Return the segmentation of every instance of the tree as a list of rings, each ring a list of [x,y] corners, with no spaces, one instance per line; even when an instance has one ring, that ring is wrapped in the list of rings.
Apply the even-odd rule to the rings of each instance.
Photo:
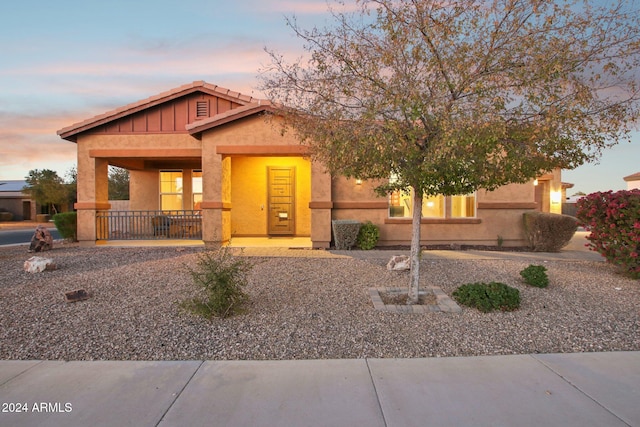
[[[109,168],[108,181],[108,192],[110,200],[129,200],[129,171],[122,168],[110,166]]]
[[[58,176],[57,172],[46,169],[40,170],[30,170],[28,176],[25,178],[28,184],[22,191],[29,194],[39,205],[46,206],[52,210],[54,214],[58,212],[56,207],[65,204],[68,200],[69,196],[69,192],[66,185],[62,179]]]
[[[65,174],[68,195],[68,201],[70,205],[72,205],[77,202],[77,168],[78,167],[74,166],[67,170]]]
[[[383,195],[395,190],[413,190],[412,265],[409,288],[409,300],[417,302],[420,246],[420,220],[423,195],[469,194],[481,188],[491,190],[506,184],[527,182],[542,173],[557,168],[571,169],[598,158],[602,150],[628,137],[632,120],[638,117],[638,77],[633,74],[640,64],[640,12],[623,0],[605,7],[596,7],[588,1],[528,0],[358,0],[356,12],[332,10],[333,27],[305,30],[291,17],[287,21],[310,55],[291,62],[270,49],[271,65],[263,71],[261,87],[273,103],[282,106],[284,129],[293,129],[315,158],[325,164],[329,171],[350,177],[384,180],[377,190]]]

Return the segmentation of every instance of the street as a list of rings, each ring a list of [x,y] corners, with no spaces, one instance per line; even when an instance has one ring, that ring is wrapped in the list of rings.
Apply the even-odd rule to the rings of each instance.
[[[0,246],[4,245],[15,244],[29,244],[33,236],[35,229],[35,225],[33,229],[0,230]],[[56,228],[48,228],[51,234],[54,241],[62,238]]]

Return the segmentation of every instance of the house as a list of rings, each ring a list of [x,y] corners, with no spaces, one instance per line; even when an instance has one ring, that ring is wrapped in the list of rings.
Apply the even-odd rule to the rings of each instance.
[[[411,241],[411,194],[395,193],[388,198],[375,195],[373,183],[329,175],[321,164],[310,160],[307,147],[300,144],[291,131],[282,135],[277,124],[277,110],[268,102],[200,81],[196,81],[61,129],[58,133],[62,138],[77,144],[78,214],[78,237],[81,242],[91,244],[103,239],[179,237],[201,239],[208,244],[224,243],[235,237],[308,237],[315,248],[328,248],[332,242],[331,220],[352,219],[372,222],[380,227],[379,246],[406,245]],[[522,213],[534,210],[561,213],[561,183],[559,170],[528,183],[508,185],[492,192],[482,191],[469,195],[429,198],[423,205],[423,243],[454,243],[495,244],[499,238],[506,245],[523,245]],[[107,172],[109,164],[130,170],[130,211],[113,211],[108,201]]]
[[[22,192],[22,190],[29,184],[23,180],[7,180],[5,181],[0,181],[0,212],[10,212],[12,215],[12,220],[17,221],[31,220],[36,218],[36,202],[31,199],[29,195]]]
[[[639,172],[628,176],[626,176],[623,178],[626,183],[627,181],[627,190],[638,189],[640,189],[640,172]]]

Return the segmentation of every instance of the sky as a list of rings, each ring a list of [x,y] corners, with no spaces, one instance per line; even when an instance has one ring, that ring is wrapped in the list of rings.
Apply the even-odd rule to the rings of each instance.
[[[198,80],[260,98],[258,72],[271,62],[264,47],[295,57],[302,54],[302,43],[285,24],[285,16],[295,15],[303,27],[323,26],[328,20],[326,0],[109,0],[34,0],[30,2],[5,1],[0,4],[0,180],[23,180],[31,169],[52,169],[62,177],[76,164],[76,144],[60,139],[57,130],[113,109]],[[623,143],[606,151],[597,165],[586,165],[572,171],[563,171],[562,180],[575,185],[568,193],[626,189],[623,177],[640,171],[640,132],[634,132],[631,143]]]

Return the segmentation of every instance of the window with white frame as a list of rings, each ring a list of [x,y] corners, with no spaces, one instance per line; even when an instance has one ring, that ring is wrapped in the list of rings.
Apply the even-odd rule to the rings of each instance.
[[[472,194],[451,196],[451,218],[468,218],[476,216],[476,197],[475,193]]]
[[[395,218],[411,218],[413,214],[413,190],[409,191],[396,191],[391,193],[389,201],[389,216]],[[422,212],[421,216],[424,218],[445,218],[445,197],[441,195],[425,197],[424,196],[422,204]]]
[[[476,193],[465,195],[446,196],[440,195],[423,197],[421,213],[421,218],[472,218],[476,216]],[[389,198],[389,218],[412,218],[413,214],[413,190],[409,191],[394,191]]]
[[[176,170],[170,171],[160,171],[160,209],[164,211],[175,210],[183,210],[183,175],[182,171]]]
[[[192,205],[194,210],[201,210],[201,205],[203,198],[202,172],[202,171],[192,171]]]

